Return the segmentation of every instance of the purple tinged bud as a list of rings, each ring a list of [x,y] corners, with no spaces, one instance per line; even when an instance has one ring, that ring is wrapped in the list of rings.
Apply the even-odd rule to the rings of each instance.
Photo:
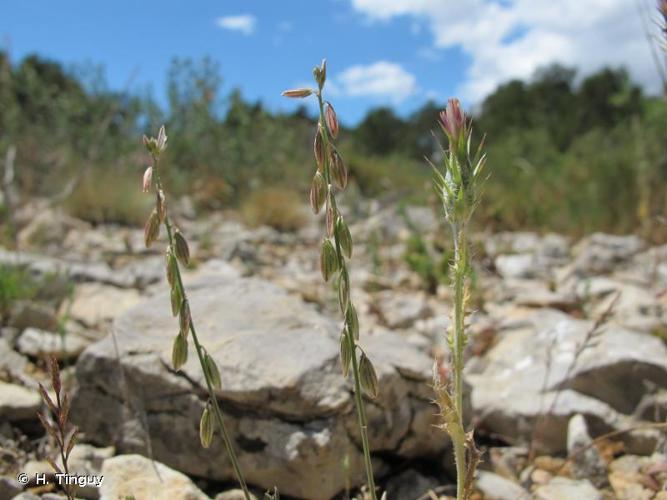
[[[145,172],[143,176],[143,185],[142,189],[144,193],[148,192],[150,189],[152,182],[153,167],[149,166],[145,171]]]
[[[335,111],[333,107],[330,103],[327,103],[326,112],[326,120],[327,126],[333,138],[336,139],[338,135],[339,130],[339,126],[337,118]]]
[[[465,128],[465,115],[461,108],[459,100],[454,98],[450,98],[445,110],[440,113],[440,118],[445,131],[447,134],[451,142],[458,142],[459,139]]]
[[[298,89],[294,89],[283,91],[282,94],[283,96],[291,98],[304,98],[309,96],[313,93],[312,89],[308,88],[300,88]]]

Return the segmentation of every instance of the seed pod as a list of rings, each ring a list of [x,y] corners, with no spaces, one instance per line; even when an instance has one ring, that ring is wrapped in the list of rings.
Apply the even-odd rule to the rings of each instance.
[[[182,334],[185,339],[187,337],[191,322],[191,315],[188,300],[183,298],[179,312],[179,324],[181,336]]]
[[[347,169],[344,163],[342,158],[336,149],[332,147],[330,150],[330,165],[332,178],[335,184],[338,188],[342,190],[346,188],[347,182]]]
[[[213,423],[211,416],[210,407],[208,402],[202,413],[199,430],[200,434],[200,439],[202,447],[209,448],[213,438],[213,434],[214,430]]]
[[[188,345],[187,340],[184,336],[179,333],[176,337],[174,341],[172,353],[172,363],[175,370],[180,370],[181,366],[182,366],[186,363],[188,355]]]
[[[318,171],[321,170],[324,162],[324,149],[322,135],[321,127],[318,123],[318,128],[314,139],[314,143],[313,147]]]
[[[151,186],[152,180],[153,168],[154,167],[150,166],[145,170],[145,172],[143,176],[142,187],[142,191],[145,193],[149,191]]]
[[[345,314],[349,303],[349,278],[347,270],[343,267],[339,275],[338,284],[338,296],[340,308],[342,313]]]
[[[173,288],[175,286],[176,282],[177,265],[176,260],[171,250],[171,246],[168,246],[166,252],[166,274],[169,285]],[[180,301],[179,303],[179,309],[180,307]]]
[[[374,399],[378,394],[378,382],[375,370],[371,362],[368,358],[365,353],[362,353],[359,363],[359,371],[361,386],[368,396]]]
[[[359,340],[359,323],[357,314],[356,309],[352,303],[349,303],[346,310],[345,319],[346,325],[348,332],[352,335],[355,340]]]
[[[220,389],[221,387],[221,380],[219,371],[217,366],[215,362],[211,356],[207,352],[204,357],[204,364],[206,372],[207,377],[215,388]]]
[[[163,190],[157,190],[156,209],[161,223],[165,222],[166,214],[166,201],[165,196]]]
[[[326,227],[327,237],[331,238],[334,233],[334,228],[336,216],[336,210],[329,199],[326,206]]]
[[[183,300],[182,294],[179,286],[173,286],[171,290],[171,294],[170,296],[171,300],[171,304],[172,314],[175,318],[179,313],[181,304]]]
[[[344,377],[348,377],[349,369],[352,359],[353,351],[350,347],[348,335],[345,329],[343,331],[340,338],[340,353],[342,372]]]
[[[311,208],[314,214],[319,213],[325,200],[326,194],[326,187],[325,182],[323,177],[319,171],[317,171],[312,181],[310,193],[309,197]]]
[[[326,116],[325,116],[328,129],[333,138],[336,139],[338,135],[339,130],[339,126],[336,114],[334,109],[331,103],[327,102],[326,112]]]
[[[190,254],[188,244],[185,238],[182,234],[179,229],[176,229],[174,236],[175,254],[179,261],[185,266],[189,265]]]
[[[330,240],[329,239],[325,239],[322,244],[320,256],[320,266],[322,275],[325,281],[328,281],[330,277],[334,274],[338,267],[337,257],[336,252]]]
[[[339,216],[337,221],[335,230],[337,239],[343,253],[348,259],[351,258],[352,252],[352,239],[351,234],[348,227],[345,223],[342,217]]]
[[[156,210],[153,210],[147,221],[144,230],[145,244],[148,249],[159,235],[160,223],[159,217]]]
[[[283,96],[291,98],[303,98],[307,97],[311,95],[313,91],[309,88],[301,88],[297,89],[293,89],[282,92]]]

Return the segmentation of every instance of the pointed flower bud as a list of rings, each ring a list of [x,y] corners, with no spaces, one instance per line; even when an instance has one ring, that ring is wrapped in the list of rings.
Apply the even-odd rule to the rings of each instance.
[[[213,436],[214,428],[209,404],[207,404],[202,413],[200,424],[200,440],[203,448],[208,448],[212,442]]]
[[[336,139],[338,135],[339,130],[339,126],[336,114],[334,109],[331,103],[327,102],[327,108],[326,106],[325,116],[328,129],[333,138]]]
[[[156,210],[153,210],[147,221],[144,230],[145,244],[148,249],[159,235],[160,223],[159,217]]]
[[[317,171],[314,177],[311,185],[310,196],[310,204],[314,214],[318,214],[322,207],[324,203],[326,195],[326,184],[324,179],[321,173]]]
[[[349,334],[352,335],[353,339],[358,340],[359,338],[359,322],[357,313],[356,309],[352,303],[349,303],[346,311],[345,318],[346,327]]]
[[[326,225],[327,235],[330,239],[334,233],[334,228],[337,212],[333,205],[331,201],[327,201],[326,212]]]
[[[171,303],[172,314],[175,318],[179,313],[181,304],[183,300],[182,294],[179,286],[172,286],[170,297]]]
[[[451,143],[458,143],[462,133],[464,132],[465,124],[465,115],[461,108],[459,100],[454,98],[450,98],[445,110],[440,113],[440,117],[442,125]]]
[[[149,166],[145,171],[145,172],[143,176],[143,184],[142,189],[144,193],[148,192],[150,189],[152,182],[153,167]]]
[[[166,252],[165,259],[166,257],[166,274],[169,285],[173,288],[177,284],[176,281],[177,263],[170,246],[168,246]],[[180,309],[180,301],[179,303],[179,311]]]
[[[291,98],[304,98],[309,96],[313,93],[312,89],[308,88],[300,88],[298,89],[294,89],[283,91],[282,94],[283,96]]]
[[[374,399],[378,396],[379,389],[377,376],[374,368],[371,362],[364,352],[362,354],[359,363],[359,371],[361,386],[368,396]]]
[[[342,313],[346,314],[349,303],[349,276],[347,271],[344,266],[340,273],[338,283],[338,293],[339,305]]]
[[[185,238],[179,229],[176,229],[174,236],[175,254],[179,261],[185,266],[189,265],[190,255],[188,244]]]
[[[322,89],[326,80],[326,60],[323,60],[320,66],[316,66],[313,70],[313,74],[316,81],[320,90]]]

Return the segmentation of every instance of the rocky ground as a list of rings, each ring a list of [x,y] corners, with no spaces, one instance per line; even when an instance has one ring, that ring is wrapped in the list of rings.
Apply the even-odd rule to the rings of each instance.
[[[560,235],[525,233],[476,234],[475,268],[467,375],[470,413],[484,457],[477,480],[478,499],[667,499],[667,453],[663,424],[667,409],[667,246],[650,247],[638,237],[593,234],[575,243]],[[177,326],[169,311],[161,248],[144,250],[142,229],[96,227],[35,205],[24,213],[18,252],[0,249],[0,264],[23,266],[42,281],[44,290],[29,300],[13,301],[2,314],[0,345],[0,498],[57,498],[55,488],[18,484],[17,473],[50,472],[46,458],[54,452],[35,415],[42,405],[36,385],[46,380],[44,357],[52,354],[60,358],[66,385],[73,398],[71,418],[84,433],[72,456],[72,468],[82,474],[104,474],[102,487],[79,490],[82,498],[238,498],[220,442],[205,451],[199,444],[197,424],[206,398],[194,355],[179,374],[170,369],[171,345]],[[258,494],[276,485],[283,496],[309,499],[344,498],[364,481],[350,384],[343,381],[338,364],[338,319],[334,291],[320,279],[317,251],[322,225],[316,221],[294,234],[282,234],[268,228],[249,229],[225,214],[195,221],[184,204],[178,222],[191,243],[197,264],[184,276],[199,334],[223,372],[220,396],[244,471]],[[452,459],[446,437],[436,428],[429,381],[434,357],[446,356],[444,337],[448,322],[450,298],[447,286],[429,284],[405,262],[417,233],[435,263],[447,235],[429,209],[410,207],[402,217],[395,208],[371,205],[350,216],[355,244],[351,291],[359,311],[363,345],[375,363],[380,381],[380,397],[368,403],[371,442],[377,474],[390,500],[446,498],[452,491]],[[611,305],[612,315],[599,322]]]

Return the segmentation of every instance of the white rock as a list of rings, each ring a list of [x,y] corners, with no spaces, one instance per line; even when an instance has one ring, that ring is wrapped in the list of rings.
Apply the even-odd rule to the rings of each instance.
[[[32,419],[37,420],[36,414],[41,405],[41,399],[37,391],[32,390],[13,384],[2,382],[0,380],[0,419],[5,419],[11,421],[25,420]]]

